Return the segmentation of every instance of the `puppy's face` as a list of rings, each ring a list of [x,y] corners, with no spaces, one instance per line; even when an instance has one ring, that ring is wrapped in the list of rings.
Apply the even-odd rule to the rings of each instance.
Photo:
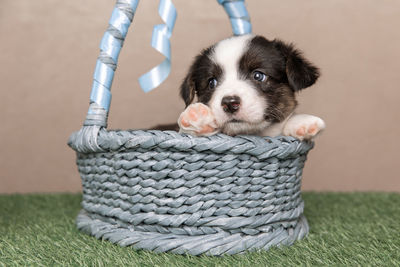
[[[297,104],[295,97],[295,92],[312,85],[318,77],[318,69],[302,57],[300,52],[278,40],[270,41],[260,36],[244,35],[245,36],[234,37],[224,40],[204,50],[194,61],[181,87],[181,95],[188,106],[197,94],[198,101],[210,107],[222,132],[232,135],[241,134],[257,134],[272,124],[284,121],[294,110]]]

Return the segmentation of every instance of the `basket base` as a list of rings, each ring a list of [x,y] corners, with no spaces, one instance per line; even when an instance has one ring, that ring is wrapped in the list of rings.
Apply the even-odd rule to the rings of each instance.
[[[198,255],[203,254],[216,256],[226,254],[230,255],[246,252],[244,251],[267,250],[272,246],[287,245],[291,245],[297,240],[304,238],[307,234],[309,230],[308,224],[306,218],[302,214],[297,223],[295,228],[279,228],[269,232],[256,235],[232,234],[225,232],[195,236],[171,234],[164,234],[156,232],[146,232],[134,231],[125,227],[96,219],[91,218],[85,210],[81,210],[76,220],[78,229],[99,239],[105,239],[123,246],[131,246],[135,249],[141,249],[150,250],[156,252],[168,252],[178,254],[185,254]]]

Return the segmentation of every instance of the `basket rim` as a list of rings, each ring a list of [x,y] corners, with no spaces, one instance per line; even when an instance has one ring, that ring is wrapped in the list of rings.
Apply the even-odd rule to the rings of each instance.
[[[109,130],[102,127],[97,129],[96,138],[92,138],[91,142],[96,142],[96,146],[82,148],[82,137],[87,137],[87,128],[96,126],[85,126],[79,131],[72,134],[69,139],[68,144],[71,148],[80,153],[115,152],[137,149],[154,150],[155,148],[168,149],[185,152],[209,152],[217,154],[224,154],[229,152],[235,154],[248,154],[263,158],[267,158],[275,156],[281,158],[291,156],[296,156],[307,153],[314,145],[314,141],[302,141],[296,138],[289,136],[266,137],[250,135],[229,136],[221,133],[205,137],[198,137],[174,131],[148,130]]]

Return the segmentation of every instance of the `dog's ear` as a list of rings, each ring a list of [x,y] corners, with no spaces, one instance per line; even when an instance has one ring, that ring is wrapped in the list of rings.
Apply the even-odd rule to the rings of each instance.
[[[180,94],[183,99],[185,103],[186,107],[192,103],[196,94],[195,84],[193,80],[193,66],[189,71],[187,75],[183,81],[180,88]]]
[[[282,53],[286,60],[286,73],[289,84],[294,91],[298,91],[302,89],[306,88],[314,84],[318,78],[320,74],[319,69],[306,59],[305,59],[300,51],[294,48],[293,44],[286,44],[279,40],[273,40],[274,44],[277,49]]]

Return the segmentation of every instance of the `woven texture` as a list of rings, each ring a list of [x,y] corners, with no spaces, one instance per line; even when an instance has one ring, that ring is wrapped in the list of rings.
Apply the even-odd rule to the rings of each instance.
[[[308,225],[303,215],[303,202],[300,195],[301,175],[307,153],[312,147],[312,143],[302,142],[291,137],[267,138],[248,136],[231,137],[221,134],[209,137],[193,137],[173,132],[151,131],[107,131],[98,127],[98,136],[93,151],[82,145],[82,134],[88,130],[77,132],[70,137],[69,145],[77,151],[77,163],[83,184],[83,209],[77,219],[78,228],[89,234],[125,246],[162,252],[217,255],[238,253],[248,250],[263,249],[282,244],[288,245],[305,236],[308,231]]]

